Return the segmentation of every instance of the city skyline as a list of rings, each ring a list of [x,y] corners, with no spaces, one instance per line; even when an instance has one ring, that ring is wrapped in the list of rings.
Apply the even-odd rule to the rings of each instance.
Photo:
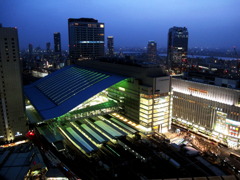
[[[101,22],[105,23],[105,37],[114,35],[116,47],[146,47],[148,40],[155,40],[159,48],[167,48],[167,35],[169,28],[174,26],[187,27],[189,31],[189,47],[232,48],[233,46],[240,47],[239,35],[240,25],[238,22],[239,16],[238,9],[240,2],[235,0],[214,0],[210,2],[205,0],[192,2],[185,0],[178,2],[174,0],[160,1],[154,0],[150,2],[145,0],[127,2],[122,0],[117,1],[103,0],[100,2],[93,0],[88,1],[84,0],[79,1],[73,0],[69,1],[63,0],[59,1],[53,0],[47,3],[37,0],[33,2],[28,0],[24,0],[15,1],[11,0],[7,1],[3,1],[0,10],[1,14],[0,21],[4,27],[17,27],[19,32],[20,49],[27,49],[29,42],[35,47],[39,46],[44,49],[47,41],[53,43],[53,39],[52,34],[59,31],[62,35],[62,49],[68,49],[68,33],[67,22],[68,18],[80,18],[84,17],[97,19]]]

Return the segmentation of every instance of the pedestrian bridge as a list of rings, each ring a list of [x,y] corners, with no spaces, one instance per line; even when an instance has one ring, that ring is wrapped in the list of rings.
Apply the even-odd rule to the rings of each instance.
[[[73,111],[67,113],[62,116],[55,118],[56,119],[59,121],[74,121],[82,119],[91,117],[96,116],[107,114],[108,114],[119,111],[120,109],[120,108],[119,104],[111,100],[106,102],[92,106],[86,107],[86,108]]]

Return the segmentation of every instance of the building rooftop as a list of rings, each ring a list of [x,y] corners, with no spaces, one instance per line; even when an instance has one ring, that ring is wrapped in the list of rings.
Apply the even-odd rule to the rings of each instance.
[[[58,117],[63,115],[90,98],[98,93],[111,86],[127,78],[122,76],[86,68],[81,68],[80,66],[72,65],[74,66],[69,66],[53,73],[37,81],[30,85],[24,87],[24,91],[25,95],[38,112],[43,120],[46,120]]]
[[[0,148],[0,179],[12,180],[13,179],[24,179],[24,178],[27,174],[29,170],[33,170],[31,171],[38,170],[45,169],[46,166],[39,151],[37,147],[33,146],[33,144],[31,143],[26,143],[15,146],[6,148]]]
[[[69,18],[68,21],[71,22],[96,22],[97,24],[98,20],[91,18]]]
[[[90,60],[78,61],[75,63],[79,65],[82,67],[98,69],[98,70],[105,71],[116,74],[134,78],[140,80],[142,85],[148,86],[152,86],[153,84],[153,80],[151,79],[158,77],[168,76],[162,67],[153,67],[149,66],[143,67],[142,66],[130,65],[122,63],[122,64],[119,63],[114,61],[112,62],[105,61],[105,59],[100,59],[102,60]]]
[[[180,76],[176,77],[179,78],[196,82],[218,86],[230,88],[235,89],[239,89],[240,87],[240,82],[239,78],[235,77],[230,77],[221,75],[214,73],[205,72],[189,71],[190,72],[185,72],[183,76]]]

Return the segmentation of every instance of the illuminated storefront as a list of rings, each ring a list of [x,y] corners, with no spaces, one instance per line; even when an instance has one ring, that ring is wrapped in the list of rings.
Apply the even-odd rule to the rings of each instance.
[[[109,97],[118,101],[123,109],[121,113],[126,117],[132,120],[136,123],[144,127],[145,131],[148,132],[154,131],[164,133],[170,129],[171,125],[170,117],[171,113],[171,100],[169,90],[167,87],[163,88],[158,88],[162,90],[153,90],[153,87],[143,86],[136,83],[136,80],[132,79],[128,79],[118,83],[107,89]],[[169,79],[165,77],[164,78],[160,78],[161,80],[159,84],[156,79],[153,80],[156,81],[156,86],[163,86],[162,82],[169,84]],[[139,91],[140,88],[140,93]]]
[[[173,123],[192,130],[212,138],[220,142],[227,144],[232,147],[238,147],[240,143],[239,129],[240,123],[240,109],[239,105],[240,91],[235,89],[226,88],[222,87],[189,81],[178,78],[172,78],[173,104],[173,112],[172,110]]]
[[[169,103],[170,105],[170,97],[168,93],[166,94],[158,94],[150,95],[140,94],[140,124],[146,127],[146,128],[150,128],[151,130],[164,133],[168,131],[169,125],[170,112],[170,108]]]

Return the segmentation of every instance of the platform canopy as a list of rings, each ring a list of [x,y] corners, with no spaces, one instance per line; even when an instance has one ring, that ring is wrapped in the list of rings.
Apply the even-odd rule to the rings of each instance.
[[[45,120],[52,119],[63,115],[76,107],[80,104],[102,91],[111,86],[127,78],[122,76],[116,75],[110,73],[102,72],[91,69],[82,68],[76,65],[72,65],[64,68],[53,73],[37,81],[30,85],[24,87],[24,93],[25,95],[38,112],[44,121]]]

